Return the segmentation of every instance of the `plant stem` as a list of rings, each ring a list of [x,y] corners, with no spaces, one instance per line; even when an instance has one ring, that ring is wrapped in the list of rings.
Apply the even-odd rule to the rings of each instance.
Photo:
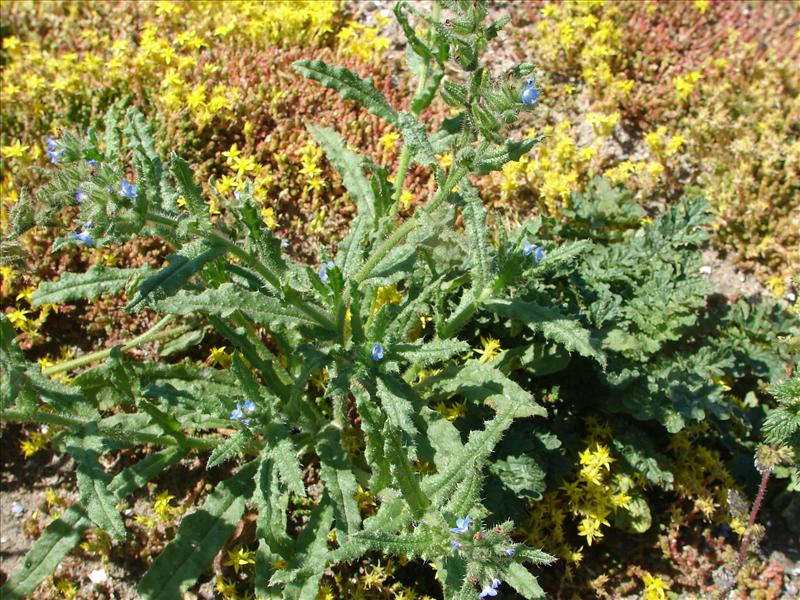
[[[122,441],[154,444],[164,446],[182,446],[200,450],[210,449],[218,445],[219,441],[188,436],[179,439],[175,437],[152,434],[129,430],[119,430],[111,428],[98,428],[98,434],[104,437],[118,439]],[[43,412],[28,412],[9,410],[0,413],[0,420],[5,421],[34,422],[73,428],[80,428],[86,425],[88,421],[56,414]]]
[[[739,550],[738,559],[740,569],[745,559],[751,536],[751,530],[754,524],[764,498],[766,489],[771,473],[771,469],[765,469],[763,473],[756,497],[754,501],[748,521],[747,529]]]
[[[126,351],[145,343],[171,337],[176,337],[191,330],[191,326],[185,325],[172,328],[165,331],[160,331],[165,327],[175,318],[174,315],[167,315],[154,325],[147,331],[127,342],[121,346],[122,351]],[[48,376],[75,369],[95,361],[107,358],[111,353],[114,348],[110,348],[91,353],[71,360],[62,362],[47,368],[42,369],[43,375]]]

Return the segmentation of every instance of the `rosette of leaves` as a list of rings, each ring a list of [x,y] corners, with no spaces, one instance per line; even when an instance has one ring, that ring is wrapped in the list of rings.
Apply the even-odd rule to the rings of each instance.
[[[44,208],[34,213],[25,201],[14,208],[14,234],[45,224],[80,195],[78,231],[58,239],[54,247],[88,242],[104,247],[140,236],[159,236],[175,250],[160,270],[127,270],[99,267],[43,284],[33,296],[33,304],[93,298],[102,293],[126,293],[130,312],[149,308],[164,316],[156,328],[196,318],[235,348],[231,368],[217,371],[191,363],[131,362],[118,347],[104,361],[79,373],[69,385],[53,382],[20,354],[9,321],[0,316],[4,366],[0,400],[3,419],[50,423],[63,428],[63,446],[77,461],[80,501],[47,528],[2,591],[10,597],[27,596],[58,565],[89,527],[101,527],[123,544],[127,534],[116,504],[188,453],[209,453],[208,468],[234,460],[233,475],[219,483],[196,512],[182,519],[177,535],[155,559],[137,588],[144,598],[179,598],[209,566],[247,510],[257,513],[255,592],[258,597],[315,598],[321,576],[330,566],[374,551],[434,562],[448,598],[469,598],[498,577],[528,598],[543,596],[535,578],[523,565],[549,563],[548,555],[518,543],[510,553],[510,523],[454,554],[449,526],[468,513],[480,529],[499,522],[482,502],[485,468],[496,445],[515,419],[542,417],[546,412],[514,379],[514,367],[499,368],[461,357],[471,346],[459,335],[479,314],[523,318],[526,325],[566,353],[579,353],[602,364],[606,359],[579,322],[561,315],[557,306],[520,300],[514,290],[543,273],[519,253],[526,231],[505,232],[493,243],[483,205],[467,176],[489,172],[524,154],[539,140],[508,141],[502,133],[524,109],[514,86],[532,67],[524,66],[504,75],[502,93],[478,60],[487,40],[497,35],[505,20],[485,26],[486,2],[442,2],[452,16],[441,22],[438,5],[429,16],[402,2],[394,10],[409,40],[409,61],[420,82],[409,112],[396,109],[366,80],[343,68],[316,61],[297,61],[296,70],[362,105],[400,130],[405,144],[393,186],[386,168],[352,152],[334,130],[308,125],[359,211],[335,255],[321,249],[324,274],[293,260],[260,217],[249,184],[228,207],[228,219],[213,221],[190,166],[174,153],[166,160],[156,152],[150,125],[137,109],[108,111],[104,134],[65,135],[59,143],[63,164],[37,196]],[[416,118],[432,101],[451,56],[464,71],[467,89],[460,117],[431,135]],[[439,187],[429,201],[407,220],[398,223],[398,195],[411,160],[432,170]],[[290,495],[308,496],[301,468],[317,461],[322,492],[298,536],[289,536]],[[164,448],[112,477],[97,465],[101,455],[143,444]],[[461,431],[427,405],[457,396],[466,398],[483,418]],[[380,502],[376,513],[364,519],[354,497],[359,484]],[[379,288],[393,285],[402,299],[396,303],[378,303]],[[441,168],[434,156],[445,148],[457,156],[451,168]],[[569,244],[547,260],[551,268],[575,254]],[[420,40],[408,18],[428,24],[429,34]],[[442,368],[436,377],[417,378],[421,368]],[[418,322],[429,314],[435,326],[419,331]]]

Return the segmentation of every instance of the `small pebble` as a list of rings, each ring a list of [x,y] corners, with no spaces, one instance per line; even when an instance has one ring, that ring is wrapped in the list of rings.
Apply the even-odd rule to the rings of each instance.
[[[97,569],[89,572],[89,578],[92,583],[96,584],[100,584],[104,583],[108,581],[108,576],[103,569]]]
[[[704,266],[700,267],[699,272],[702,274],[707,275],[711,274],[712,270],[710,266]]]
[[[16,502],[14,502],[11,507],[11,511],[13,515],[18,516],[22,515],[24,511],[25,510],[23,506]]]

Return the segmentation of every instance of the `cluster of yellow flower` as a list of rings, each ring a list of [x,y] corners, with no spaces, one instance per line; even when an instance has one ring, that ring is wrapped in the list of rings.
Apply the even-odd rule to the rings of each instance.
[[[381,29],[389,23],[390,19],[378,13],[374,17],[375,25],[369,25],[353,22],[342,28],[337,34],[338,46],[338,51],[344,56],[355,58],[364,63],[380,61],[390,43],[389,39],[379,35]]]

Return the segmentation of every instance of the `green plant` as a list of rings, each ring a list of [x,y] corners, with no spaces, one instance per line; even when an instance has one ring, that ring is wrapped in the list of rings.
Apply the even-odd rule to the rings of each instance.
[[[37,196],[44,208],[35,214],[25,197],[11,212],[14,235],[48,223],[62,207],[79,204],[80,226],[53,245],[108,245],[145,235],[160,237],[176,249],[162,270],[97,267],[41,285],[31,299],[36,305],[129,291],[128,312],[149,308],[165,315],[142,339],[176,338],[170,351],[190,348],[202,328],[213,329],[236,349],[229,370],[212,370],[189,363],[131,362],[120,346],[42,371],[26,362],[14,342],[14,329],[2,316],[2,418],[46,423],[62,428],[55,444],[75,457],[81,500],[43,532],[22,567],[2,589],[12,598],[31,593],[91,526],[101,527],[120,543],[126,536],[125,524],[114,505],[189,452],[210,452],[207,469],[241,456],[245,463],[215,488],[198,511],[183,519],[176,538],[164,548],[138,586],[144,598],[174,598],[193,584],[220,549],[246,511],[257,512],[256,594],[262,597],[313,598],[326,567],[374,551],[433,561],[448,597],[474,597],[479,586],[494,591],[501,578],[529,599],[543,594],[523,563],[544,564],[551,560],[547,554],[511,540],[512,523],[496,521],[481,501],[484,466],[512,420],[546,412],[504,372],[471,359],[457,366],[459,379],[412,384],[422,368],[443,364],[470,348],[458,335],[479,311],[507,314],[526,308],[510,294],[513,285],[545,272],[521,254],[524,230],[492,246],[484,208],[466,176],[494,171],[528,151],[540,138],[513,142],[501,134],[525,110],[519,93],[533,66],[523,65],[493,79],[478,58],[508,19],[485,25],[486,5],[461,0],[442,3],[455,14],[441,23],[438,4],[429,16],[400,1],[394,10],[410,45],[409,62],[419,81],[410,112],[395,110],[367,79],[317,60],[295,62],[297,71],[363,104],[402,133],[405,142],[393,187],[387,169],[350,151],[333,130],[309,125],[359,210],[334,258],[322,247],[319,273],[290,259],[260,216],[249,183],[229,209],[229,219],[212,222],[189,165],[174,153],[167,164],[159,157],[143,114],[130,108],[123,119],[115,107],[107,113],[104,136],[65,134],[57,145],[64,165]],[[579,325],[544,307],[528,319],[528,325],[566,348],[603,360]],[[430,137],[417,118],[437,93],[450,55],[462,69],[463,81],[447,81],[448,101],[462,111],[444,130]],[[432,170],[439,187],[427,204],[404,222],[396,224],[403,182],[411,161]],[[426,404],[434,394],[441,399],[464,393],[491,413],[466,437]],[[287,534],[290,495],[307,496],[300,465],[316,461],[323,491],[295,540]],[[141,443],[165,447],[111,478],[97,462],[103,454]],[[358,484],[381,500],[376,515],[363,519],[354,498]],[[81,372],[68,386],[45,376],[100,360],[106,360]],[[442,170],[434,156],[444,148],[456,155],[452,167]],[[430,28],[424,41],[414,33],[409,14]],[[572,256],[569,245],[547,257],[551,266]],[[420,315],[433,314],[436,328],[417,331]],[[380,303],[386,286],[393,286],[401,301]],[[465,231],[452,227],[458,211],[465,221]],[[320,393],[311,381],[315,375],[327,381]],[[420,475],[421,464],[429,464],[433,474]]]

